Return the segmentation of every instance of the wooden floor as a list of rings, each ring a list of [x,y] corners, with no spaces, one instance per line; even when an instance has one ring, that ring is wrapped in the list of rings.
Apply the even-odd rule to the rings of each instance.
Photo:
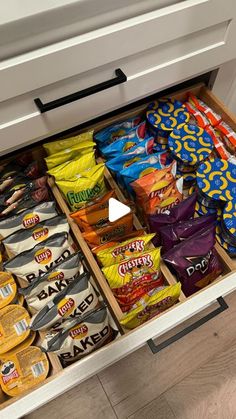
[[[26,419],[41,419],[42,417],[66,419],[122,419],[126,418],[135,419],[236,419],[236,414],[236,292],[225,298],[229,305],[229,309],[179,341],[154,356],[146,346],[80,385],[31,414]]]

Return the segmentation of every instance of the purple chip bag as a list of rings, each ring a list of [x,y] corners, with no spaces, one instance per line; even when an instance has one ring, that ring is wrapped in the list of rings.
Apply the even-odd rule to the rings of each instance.
[[[162,253],[164,254],[166,252],[182,241],[187,239],[191,237],[203,228],[208,229],[213,223],[215,226],[217,218],[215,214],[211,215],[204,215],[197,218],[193,218],[185,221],[179,221],[178,223],[165,225],[166,226],[161,227],[159,231],[161,236]]]
[[[157,233],[153,240],[153,244],[156,246],[161,246],[161,237],[159,231],[161,227],[169,224],[173,224],[179,221],[183,221],[191,218],[194,214],[196,201],[197,199],[197,195],[198,194],[194,193],[189,197],[181,202],[169,210],[168,213],[161,213],[149,216],[149,222],[150,232]]]
[[[189,296],[203,288],[216,279],[222,273],[222,267],[215,249],[214,250],[215,238],[215,226],[213,225],[207,229],[203,229],[190,238],[180,243],[166,253],[163,257],[164,260],[176,274],[179,280],[182,284],[182,289],[185,295]]]

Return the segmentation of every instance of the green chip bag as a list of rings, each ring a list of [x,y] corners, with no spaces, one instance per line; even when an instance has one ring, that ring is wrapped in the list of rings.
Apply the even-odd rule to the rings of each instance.
[[[43,144],[43,146],[48,156],[59,152],[62,150],[66,149],[85,141],[88,142],[93,141],[93,130],[68,138],[59,140],[59,139],[55,141]]]
[[[95,156],[95,152],[93,151],[86,154],[57,166],[47,171],[48,174],[55,177],[56,180],[64,180],[75,177],[80,174],[80,173],[93,167],[96,165]]]
[[[78,209],[102,195],[106,192],[106,188],[104,180],[104,174],[105,164],[101,163],[88,170],[85,171],[80,174],[79,177],[75,177],[65,180],[56,181],[57,185],[63,194],[71,209],[74,211]]]
[[[45,158],[45,160],[48,170],[52,169],[56,166],[69,161],[75,158],[78,158],[92,151],[95,144],[95,142],[91,141],[84,141],[73,146],[60,151]]]

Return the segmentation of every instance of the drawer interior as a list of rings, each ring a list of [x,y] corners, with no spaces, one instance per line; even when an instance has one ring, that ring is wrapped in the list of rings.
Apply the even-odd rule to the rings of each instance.
[[[66,214],[71,228],[71,233],[75,241],[84,254],[87,266],[90,270],[103,297],[108,306],[119,331],[121,335],[133,333],[120,327],[119,321],[123,314],[109,286],[90,249],[84,239],[78,226],[69,215],[71,211],[68,207],[61,193],[55,184],[53,178],[49,178],[48,183],[60,211]],[[224,120],[236,131],[236,122],[234,117],[214,95],[203,85],[200,84],[190,89],[185,89],[169,96],[184,101],[187,97],[187,92],[190,91],[202,99],[218,113],[222,115]],[[215,247],[223,266],[223,273],[219,278],[204,289],[213,287],[215,283],[225,278],[236,269],[236,263],[232,260],[221,246],[217,243]],[[102,122],[90,126],[85,130],[93,129],[97,131],[115,122],[134,116],[145,113],[146,105],[142,105],[130,111],[122,112],[118,116],[110,118]],[[59,374],[63,374],[63,368],[57,356],[52,354],[49,356],[50,366],[50,372],[49,376],[42,385],[55,377]],[[126,200],[125,196],[110,173],[106,168],[105,173],[106,182],[109,189],[115,189],[117,197],[121,202]],[[161,269],[167,283],[171,285],[176,283],[176,278],[162,260]],[[44,158],[44,150],[42,146],[35,146],[32,150],[33,156],[44,168],[43,156]],[[9,398],[0,392],[0,396],[1,408],[3,408],[11,403],[14,403],[15,398]],[[134,229],[138,229],[142,228],[142,224],[138,216],[134,214]],[[184,304],[187,298],[182,291],[177,304]],[[146,325],[139,326],[140,330]],[[79,129],[75,134],[75,135],[80,133]],[[112,346],[112,343],[107,344]]]

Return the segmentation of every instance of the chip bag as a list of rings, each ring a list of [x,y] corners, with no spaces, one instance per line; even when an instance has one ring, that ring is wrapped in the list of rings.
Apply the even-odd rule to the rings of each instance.
[[[225,144],[228,150],[234,155],[235,155],[236,149],[236,132],[232,130],[232,128],[223,121],[221,121],[215,128],[215,130],[219,133]]]
[[[132,129],[124,136],[119,138],[114,142],[110,144],[100,148],[101,153],[103,154],[106,159],[110,159],[115,157],[126,152],[146,138],[148,138],[146,134],[146,122],[144,121],[137,126]]]
[[[213,127],[219,124],[222,118],[220,116],[201,100],[194,95],[190,92],[188,94],[188,98],[189,102],[195,106],[201,113],[203,113]]]
[[[7,352],[25,340],[28,336],[30,332],[29,326],[30,322],[30,318],[29,314],[25,308],[19,305],[10,304],[1,309],[0,316],[0,354]]]
[[[123,242],[125,238],[125,240],[127,240],[136,237],[142,236],[145,234],[145,230],[143,229],[138,229],[140,230],[135,230],[130,233],[125,235],[125,237],[121,237],[114,240],[116,241],[111,241],[101,245],[92,248],[92,251],[95,255],[101,251],[117,245],[121,242]]]
[[[72,178],[67,180],[61,181],[56,181],[57,185],[65,197],[71,209],[75,211],[84,205],[93,200],[101,196],[106,192],[106,188],[104,180],[104,172],[105,166],[102,162],[94,167],[88,170],[81,173],[79,178]]]
[[[172,224],[162,226],[159,231],[161,236],[162,252],[163,254],[184,240],[186,240],[205,227],[207,230],[212,224],[216,224],[216,215],[207,215],[179,222]]]
[[[25,210],[26,209],[30,208],[41,202],[48,201],[51,199],[48,188],[45,186],[46,187],[39,188],[34,191],[30,192],[26,190],[21,197],[21,198],[6,207],[7,206],[1,206],[0,209],[0,217],[5,217],[11,215],[15,215]]]
[[[185,295],[188,296],[196,292],[213,282],[222,272],[222,267],[215,249],[214,250],[215,238],[215,224],[206,229],[204,228],[188,239],[183,241],[163,255],[163,258],[168,265],[174,270],[179,280],[182,284],[182,289]]]
[[[93,167],[96,165],[95,156],[95,152],[93,151],[86,154],[57,166],[46,172],[52,176],[54,176],[55,180],[66,180],[75,177],[80,174],[80,173]]]
[[[48,328],[54,324],[68,317],[73,317],[80,316],[88,311],[97,307],[99,303],[97,295],[92,285],[89,281],[90,274],[88,272],[84,272],[67,285],[67,287],[57,294],[37,313],[32,317],[30,325],[31,330],[42,330]]]
[[[71,319],[67,319],[59,329],[51,329],[46,335],[44,340],[41,345],[42,350],[46,352],[53,352],[59,356],[64,362],[68,363],[76,361],[80,359],[84,356],[99,348],[112,339],[112,332],[106,308],[104,307],[92,311],[79,318]]]
[[[157,288],[152,290],[143,296],[141,300],[136,303],[124,317],[120,321],[121,325],[129,329],[132,329],[140,325],[154,317],[169,308],[177,302],[180,295],[181,289],[181,284],[177,282],[177,284],[165,287],[162,289]]]
[[[52,169],[53,168],[58,165],[62,164],[68,161],[93,151],[95,144],[93,141],[86,141],[79,143],[72,146],[68,148],[62,150],[45,158],[45,160],[48,170]]]
[[[6,238],[2,241],[7,252],[11,257],[16,255],[22,252],[33,248],[37,244],[47,239],[57,233],[65,232],[69,233],[69,225],[66,216],[62,215],[57,216],[52,218],[41,223],[37,224],[37,226],[30,229],[25,229],[19,230]]]
[[[79,223],[81,230],[85,232],[90,231],[104,227],[111,223],[109,223],[109,211],[108,207],[102,209],[91,212],[87,215],[87,214],[80,216],[80,221]]]
[[[74,251],[68,240],[68,234],[66,232],[55,234],[43,242],[38,244],[32,249],[23,252],[11,259],[7,261],[3,264],[4,270],[5,270],[14,274],[19,278],[23,280],[27,283],[31,282],[39,276],[45,274],[49,270],[72,254]]]
[[[109,225],[96,230],[94,230],[82,233],[83,237],[91,248],[95,247],[110,241],[123,237],[127,234],[131,233],[133,229],[133,215],[134,214],[130,213],[112,223],[109,223]]]
[[[106,249],[99,251],[97,255],[98,260],[102,266],[108,266],[119,263],[123,260],[128,259],[134,256],[147,250],[150,245],[150,241],[154,238],[155,234],[147,234],[142,236],[129,239]]]
[[[118,124],[111,125],[98,132],[94,135],[95,140],[98,144],[99,147],[105,144],[109,144],[114,142],[115,141],[120,137],[122,137],[126,135],[132,128],[134,128],[140,124],[142,119],[142,118],[138,116],[121,122],[116,123]]]
[[[30,389],[34,386],[44,381],[47,376],[49,369],[49,365],[48,360],[46,356],[41,350],[41,349],[35,346],[30,346],[23,349],[18,352],[8,356],[8,358],[0,361],[0,382],[2,389],[7,395],[12,396],[19,396],[24,392]]]
[[[107,267],[101,268],[109,284],[116,299],[124,312],[129,310],[129,308],[145,294],[152,289],[163,285],[163,278],[160,272],[160,248],[148,250],[136,256]]]
[[[4,272],[0,272],[0,309],[6,306],[7,305],[12,303],[16,296],[17,292],[17,286],[15,281],[13,277],[10,273]]]
[[[48,156],[57,153],[61,151],[77,145],[79,144],[77,143],[88,142],[92,142],[93,140],[93,130],[80,134],[76,136],[63,139],[59,139],[55,141],[42,144]]]
[[[169,210],[181,202],[183,198],[183,176],[181,178],[174,182],[170,184],[168,188],[162,193],[153,197],[146,201],[138,200],[139,205],[142,205],[145,213],[149,215],[152,214],[169,213]]]
[[[168,214],[166,213],[161,213],[153,215],[150,215],[148,219],[149,223],[150,231],[157,234],[156,235],[153,240],[155,246],[161,246],[161,239],[160,235],[159,230],[162,226],[177,223],[175,222],[186,220],[192,218],[194,215],[195,210],[195,206],[197,199],[197,195],[198,194],[194,193],[186,199],[182,201],[177,205],[170,209]]]

